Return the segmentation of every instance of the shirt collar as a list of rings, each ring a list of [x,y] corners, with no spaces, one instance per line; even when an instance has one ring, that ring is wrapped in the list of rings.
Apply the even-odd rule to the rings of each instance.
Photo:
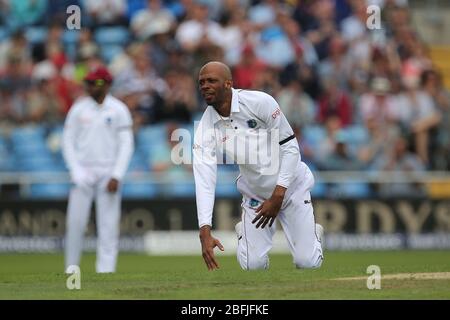
[[[91,96],[89,95],[87,96],[90,100],[92,104],[92,106],[96,108],[97,109],[106,109],[109,104],[107,103],[106,103],[110,96],[109,92],[105,97],[102,103],[100,104],[98,104],[96,100]]]
[[[232,112],[233,113],[240,112],[238,90],[232,88],[232,95],[231,106],[231,110],[230,117]],[[211,107],[213,111],[213,122],[214,124],[221,120],[222,120],[222,118],[212,106]]]

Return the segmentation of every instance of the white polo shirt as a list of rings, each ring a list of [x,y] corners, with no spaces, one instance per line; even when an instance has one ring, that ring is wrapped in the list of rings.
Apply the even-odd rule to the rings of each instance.
[[[249,190],[250,196],[254,196],[262,200],[269,199],[276,185],[280,185],[288,188],[297,177],[304,177],[306,166],[301,160],[298,144],[292,129],[274,98],[263,92],[257,91],[232,89],[231,113],[228,118],[221,117],[211,105],[207,107],[196,129],[193,148],[194,162],[193,168],[196,187],[196,197],[199,226],[212,225],[212,219],[218,163],[238,163],[240,171],[240,178]]]
[[[111,176],[119,180],[122,179],[128,167],[129,161],[132,155],[134,146],[132,128],[132,118],[127,106],[122,102],[116,98],[108,94],[100,106],[91,96],[81,98],[74,103],[69,112],[66,118],[63,133],[63,154],[70,171],[78,166],[85,167],[112,167]]]

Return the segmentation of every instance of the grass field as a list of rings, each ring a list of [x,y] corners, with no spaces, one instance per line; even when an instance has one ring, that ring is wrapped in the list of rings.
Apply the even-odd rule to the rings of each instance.
[[[252,299],[287,299],[291,300],[304,299],[450,299],[450,279],[447,274],[443,279],[417,279],[410,277],[403,279],[381,279],[381,290],[367,290],[366,279],[340,281],[334,279],[345,277],[367,277],[366,270],[369,265],[378,265],[381,269],[382,276],[401,273],[435,273],[450,272],[450,253],[445,251],[392,251],[390,252],[327,252],[323,266],[317,270],[296,270],[292,264],[291,257],[287,255],[271,255],[271,270],[247,272],[241,271],[234,256],[219,256],[220,270],[209,272],[204,266],[201,256],[170,257],[120,254],[117,274],[95,274],[94,269],[95,256],[91,254],[84,254],[81,269],[81,290],[67,290],[66,285],[67,276],[63,273],[63,256],[58,254],[0,254],[0,299],[189,299],[200,300],[235,299],[239,300]]]

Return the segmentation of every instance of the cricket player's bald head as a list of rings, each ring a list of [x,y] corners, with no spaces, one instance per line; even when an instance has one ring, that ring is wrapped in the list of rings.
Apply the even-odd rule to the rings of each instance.
[[[228,110],[231,101],[233,80],[232,82],[232,74],[230,68],[224,63],[216,61],[206,63],[200,70],[198,82],[200,91],[208,105],[211,105],[218,109],[225,105]]]
[[[225,81],[228,80],[232,80],[232,74],[230,68],[225,64],[221,62],[217,61],[213,61],[206,63],[200,70],[200,74],[210,74],[208,73],[214,74],[218,76]]]

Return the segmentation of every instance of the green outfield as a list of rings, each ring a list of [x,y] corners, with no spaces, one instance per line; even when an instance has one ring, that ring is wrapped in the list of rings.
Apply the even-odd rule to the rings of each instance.
[[[446,251],[392,251],[388,252],[327,252],[322,268],[317,270],[296,270],[293,266],[289,255],[271,255],[270,271],[242,272],[234,256],[218,256],[222,269],[209,273],[204,266],[201,256],[169,257],[121,254],[117,274],[94,274],[95,255],[89,254],[84,255],[81,267],[81,290],[67,290],[66,285],[67,276],[61,272],[63,268],[63,256],[56,254],[0,254],[0,299],[206,299],[395,299],[450,299],[450,253]],[[370,265],[378,265],[382,271],[381,290],[367,290],[366,279],[344,280],[336,280],[336,278],[359,277],[367,277],[366,269]],[[387,276],[393,274],[403,274],[399,276]]]

